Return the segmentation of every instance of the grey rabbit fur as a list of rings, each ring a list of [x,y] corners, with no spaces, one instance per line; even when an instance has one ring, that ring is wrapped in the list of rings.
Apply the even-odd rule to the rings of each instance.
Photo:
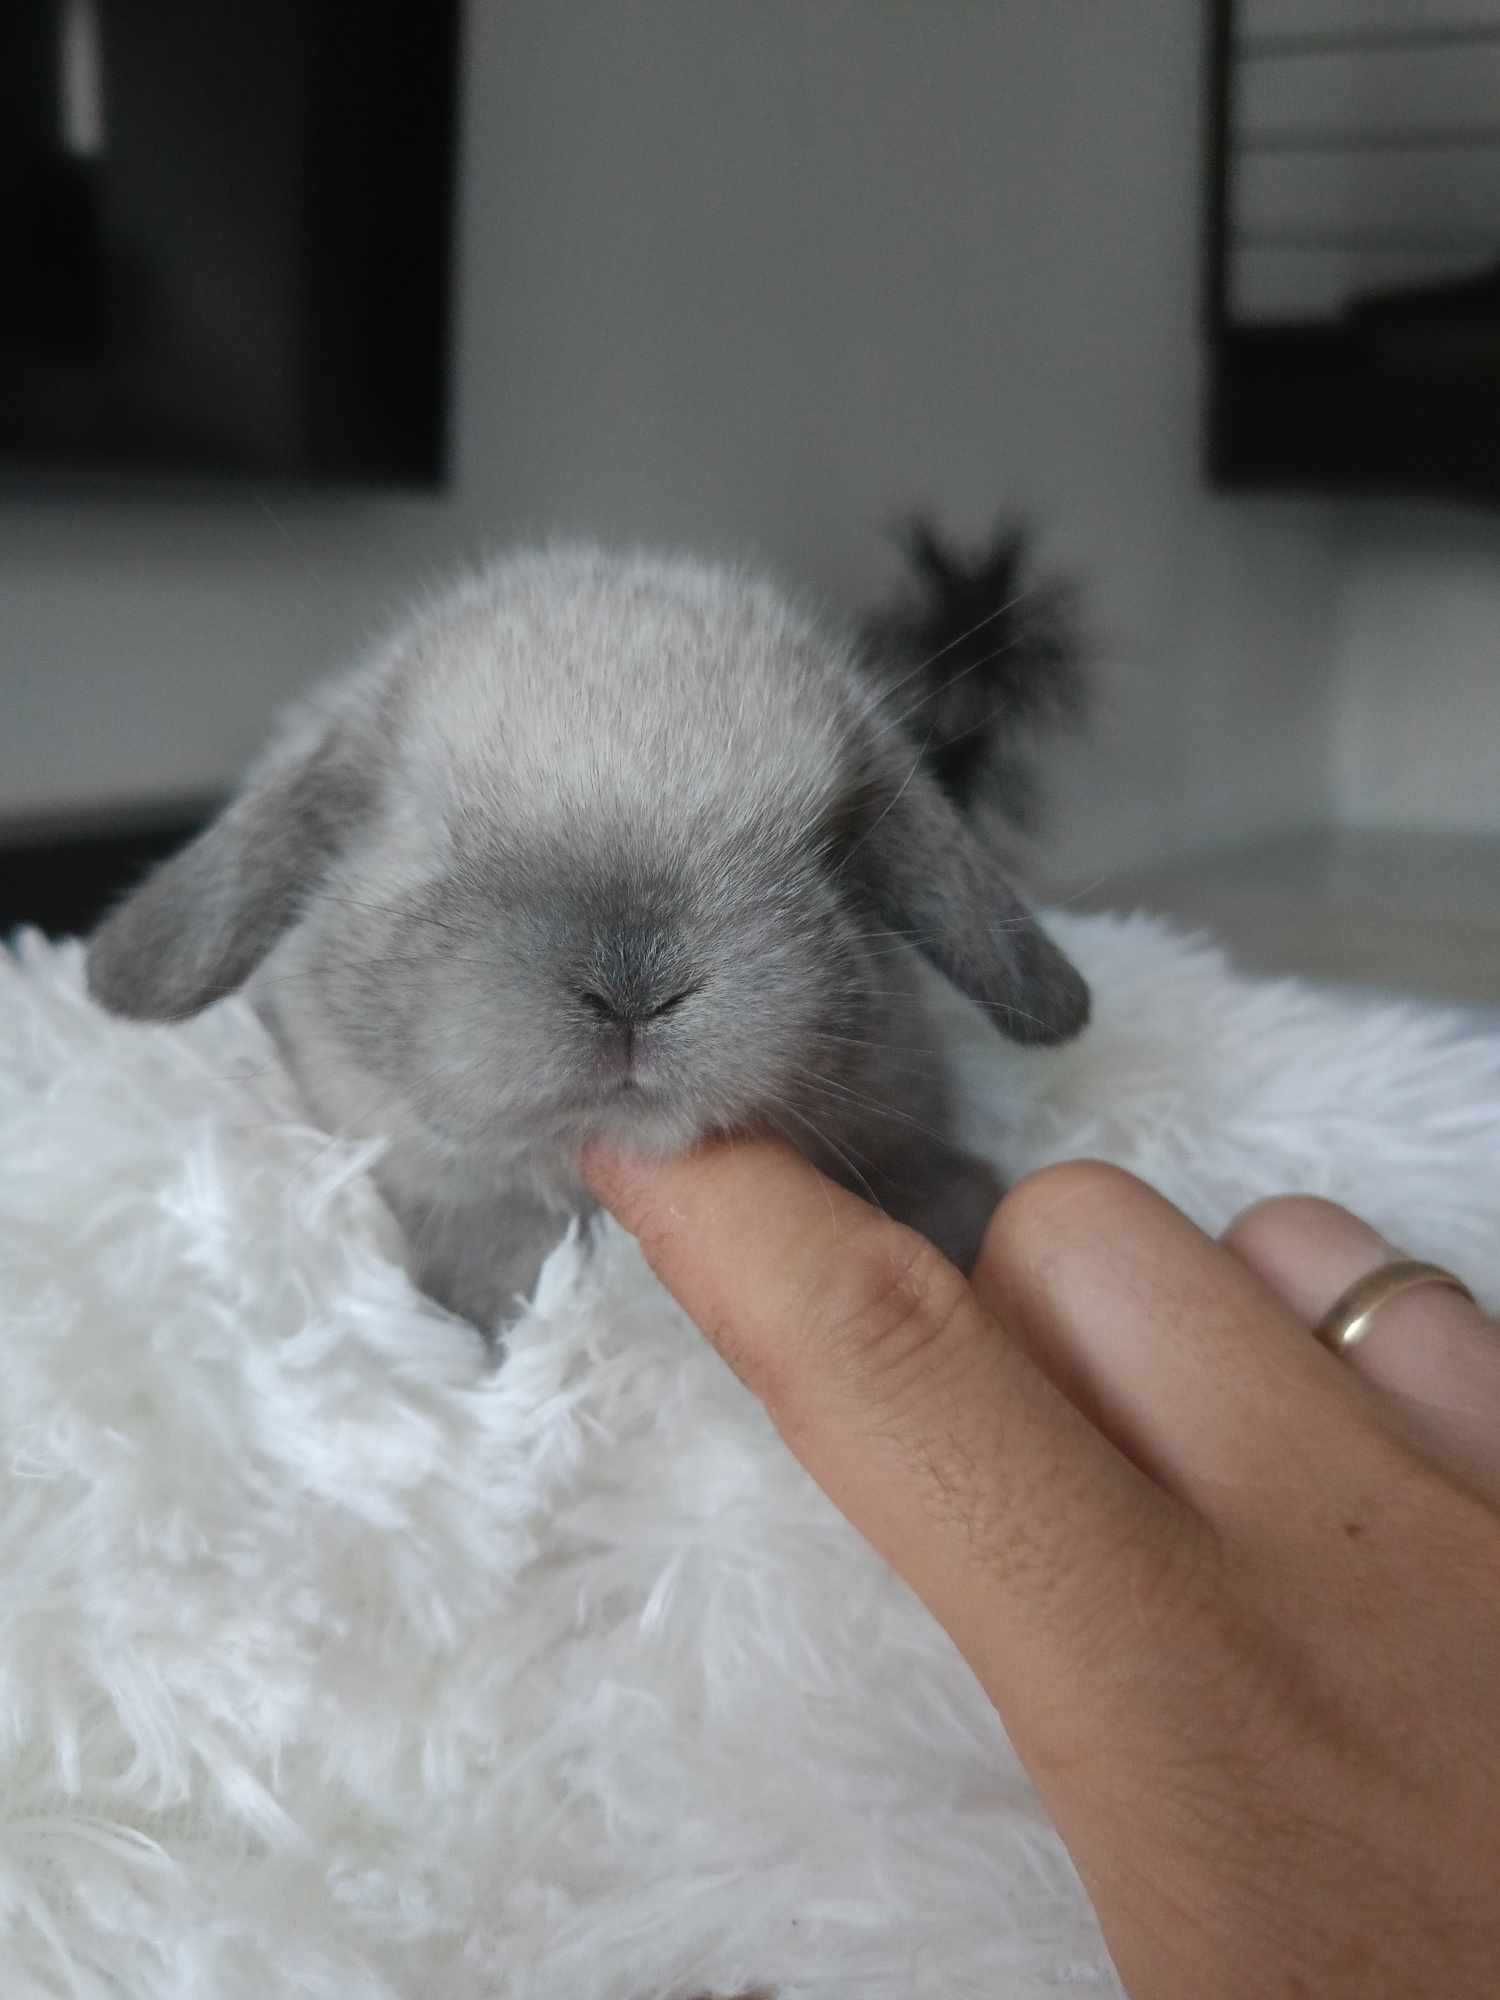
[[[970,1265],[1000,1188],[988,1168],[953,1145],[942,1064],[922,1009],[919,952],[1019,1043],[1064,1042],[1086,1023],[1088,991],[935,782],[902,720],[900,688],[865,673],[854,640],[826,631],[760,578],[706,562],[567,547],[508,554],[419,609],[372,657],[294,708],[221,816],[104,920],[87,952],[89,990],[115,1013],[153,1021],[185,1019],[245,983],[320,1121],[333,1131],[388,1141],[375,1174],[406,1235],[418,1284],[492,1334],[529,1288],[569,1217],[590,1214],[578,1154],[596,1137],[643,1151],[675,1152],[714,1132],[775,1128],[821,1166]]]

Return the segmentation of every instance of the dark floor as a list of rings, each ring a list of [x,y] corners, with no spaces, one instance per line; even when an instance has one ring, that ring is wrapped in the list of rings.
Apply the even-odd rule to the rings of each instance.
[[[212,801],[195,799],[130,812],[108,811],[33,822],[0,831],[0,938],[21,926],[33,926],[57,937],[87,932],[116,900],[154,864],[178,847],[204,824],[212,809]]]

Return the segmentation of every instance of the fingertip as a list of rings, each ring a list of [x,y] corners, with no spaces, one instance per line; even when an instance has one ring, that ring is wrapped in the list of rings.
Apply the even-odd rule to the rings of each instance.
[[[609,1142],[593,1141],[580,1155],[580,1172],[597,1199],[640,1244],[649,1264],[684,1304],[683,1285],[711,1286],[715,1267],[747,1273],[759,1263],[774,1268],[791,1244],[803,1241],[827,1215],[836,1222],[846,1205],[864,1207],[825,1180],[807,1160],[780,1141],[742,1134],[710,1138],[684,1153],[663,1157],[636,1154]]]
[[[1326,1235],[1358,1221],[1348,1210],[1326,1197],[1301,1193],[1262,1197],[1240,1211],[1221,1234],[1221,1242],[1255,1268],[1265,1259],[1276,1262],[1276,1253],[1283,1244]]]
[[[630,1208],[632,1195],[640,1186],[643,1169],[649,1170],[649,1164],[600,1139],[586,1143],[579,1157],[579,1173],[589,1191],[628,1228],[629,1223],[626,1211]]]
[[[1161,1204],[1163,1199],[1128,1170],[1099,1159],[1084,1157],[1051,1164],[1034,1171],[1011,1186],[998,1205],[986,1231],[980,1263],[1063,1237],[1073,1240],[1118,1221],[1123,1206],[1135,1205],[1142,1197]]]
[[[579,1167],[584,1183],[603,1208],[632,1236],[639,1240],[659,1202],[659,1184],[665,1163],[619,1149],[604,1142],[592,1142],[580,1156]]]

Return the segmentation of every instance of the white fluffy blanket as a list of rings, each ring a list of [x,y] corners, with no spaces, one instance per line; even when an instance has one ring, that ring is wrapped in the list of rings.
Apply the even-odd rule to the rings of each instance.
[[[752,1991],[798,2000],[988,2000],[1116,1990],[1084,1902],[1023,1774],[951,1647],[781,1450],[760,1411],[660,1292],[619,1234],[593,1260],[559,1249],[496,1377],[471,1334],[413,1294],[359,1154],[310,1128],[243,1003],[176,1030],[142,1030],[104,1018],[81,995],[79,952],[31,941],[0,962],[0,1983],[5,1999],[676,2000]],[[953,1011],[972,1079],[972,1134],[1014,1171],[1082,1152],[1129,1164],[1214,1227],[1249,1198],[1288,1187],[1349,1200],[1407,1245],[1500,1290],[1500,1047],[1429,1013],[1242,980],[1215,951],[1143,919],[1073,918],[1056,927],[1095,981],[1098,1019],[1081,1044],[1055,1055],[1006,1052]]]

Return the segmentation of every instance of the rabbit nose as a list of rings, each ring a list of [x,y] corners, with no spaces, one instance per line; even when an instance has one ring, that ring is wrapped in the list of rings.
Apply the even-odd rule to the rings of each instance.
[[[696,991],[696,987],[686,987],[661,997],[656,995],[583,988],[577,996],[587,1011],[603,1022],[632,1027],[671,1013]]]

